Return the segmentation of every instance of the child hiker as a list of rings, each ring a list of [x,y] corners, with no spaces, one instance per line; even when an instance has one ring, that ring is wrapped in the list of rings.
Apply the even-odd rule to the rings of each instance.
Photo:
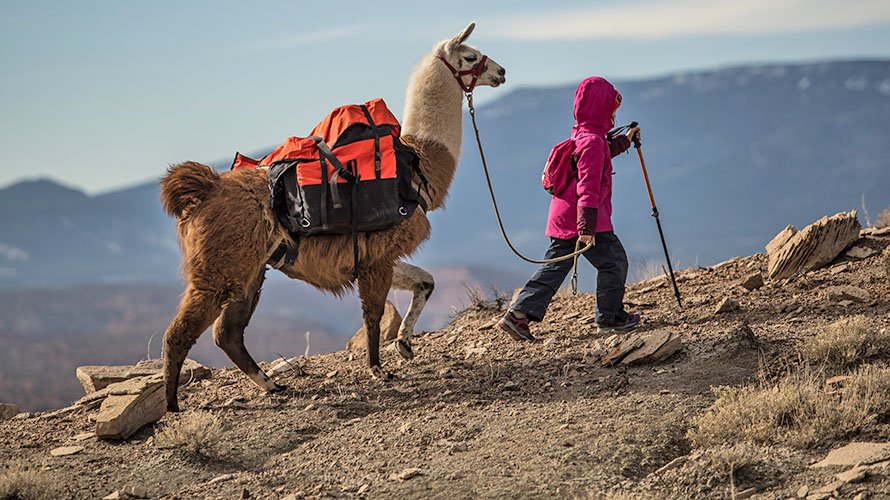
[[[574,125],[571,138],[573,143],[577,170],[568,172],[563,189],[554,193],[550,205],[546,234],[552,240],[544,259],[558,258],[574,252],[579,239],[582,248],[592,241],[595,245],[582,254],[597,270],[596,320],[599,332],[619,332],[633,329],[641,321],[638,314],[625,312],[623,305],[628,262],[624,248],[613,230],[611,219],[612,171],[611,158],[627,150],[634,136],[639,134],[639,128],[633,128],[607,141],[606,133],[614,126],[615,114],[621,103],[621,94],[603,77],[590,77],[580,83],[574,97]],[[559,262],[545,264],[531,277],[498,325],[517,340],[535,341],[529,329],[529,321],[542,321],[550,302],[573,266],[572,258]]]

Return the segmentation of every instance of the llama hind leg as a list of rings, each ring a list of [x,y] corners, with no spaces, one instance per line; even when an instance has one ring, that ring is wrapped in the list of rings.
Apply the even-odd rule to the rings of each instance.
[[[413,359],[414,353],[411,343],[411,338],[417,321],[426,303],[434,290],[434,280],[431,274],[419,267],[400,261],[394,266],[392,289],[412,291],[412,297],[409,307],[401,323],[398,334],[399,338],[396,345],[399,353],[404,359],[409,360]]]
[[[261,287],[265,277],[265,270],[260,274],[244,296],[228,302],[222,307],[222,312],[213,325],[213,335],[216,345],[222,349],[238,368],[248,376],[257,386],[268,392],[275,392],[284,388],[272,381],[258,365],[247,350],[244,343],[244,331],[252,316],[260,297]]]
[[[382,369],[380,359],[380,323],[383,313],[387,294],[392,284],[393,270],[393,265],[376,265],[360,269],[358,280],[358,289],[362,305],[363,315],[367,331],[368,351],[368,362],[370,371],[373,376],[385,380],[390,380],[394,377]]]
[[[202,291],[189,286],[186,290],[181,301],[178,311],[165,333],[164,338],[164,375],[167,410],[173,412],[179,412],[178,399],[178,389],[180,372],[184,361],[190,349],[201,335],[219,314],[220,306],[214,292]]]

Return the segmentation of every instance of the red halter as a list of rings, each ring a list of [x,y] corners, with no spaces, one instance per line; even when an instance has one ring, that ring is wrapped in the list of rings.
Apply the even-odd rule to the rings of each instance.
[[[451,71],[461,88],[466,93],[471,93],[476,86],[478,77],[485,71],[485,63],[489,60],[487,56],[483,55],[480,61],[473,67],[467,70],[461,71],[456,70],[446,59],[441,56],[437,56],[446,66]],[[471,74],[473,77],[469,85],[465,85],[461,77]]]

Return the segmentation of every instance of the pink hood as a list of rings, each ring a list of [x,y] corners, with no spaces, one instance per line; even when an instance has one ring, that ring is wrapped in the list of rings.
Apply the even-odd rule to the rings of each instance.
[[[578,235],[579,206],[596,209],[595,232],[613,231],[611,220],[612,170],[610,149],[605,135],[613,125],[612,115],[615,108],[616,89],[603,77],[590,77],[581,82],[576,91],[574,101],[574,113],[575,123],[571,136],[575,145],[575,155],[577,159],[578,177],[572,178],[566,188],[551,200],[546,235],[557,238],[569,239]],[[592,220],[589,227],[593,227]]]

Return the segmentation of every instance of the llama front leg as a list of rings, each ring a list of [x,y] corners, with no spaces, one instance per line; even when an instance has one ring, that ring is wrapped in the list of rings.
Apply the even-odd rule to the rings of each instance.
[[[390,380],[394,377],[382,369],[380,358],[380,321],[382,317],[388,292],[392,284],[393,272],[393,265],[376,265],[360,269],[358,280],[358,290],[362,305],[363,315],[367,332],[369,369],[373,377],[385,380]]]
[[[414,353],[411,343],[411,338],[416,324],[423,309],[434,289],[434,279],[431,274],[419,267],[398,260],[394,268],[392,288],[396,290],[406,290],[412,292],[412,298],[407,311],[401,323],[398,334],[399,338],[396,345],[399,353],[404,359],[409,360],[413,359]]]

